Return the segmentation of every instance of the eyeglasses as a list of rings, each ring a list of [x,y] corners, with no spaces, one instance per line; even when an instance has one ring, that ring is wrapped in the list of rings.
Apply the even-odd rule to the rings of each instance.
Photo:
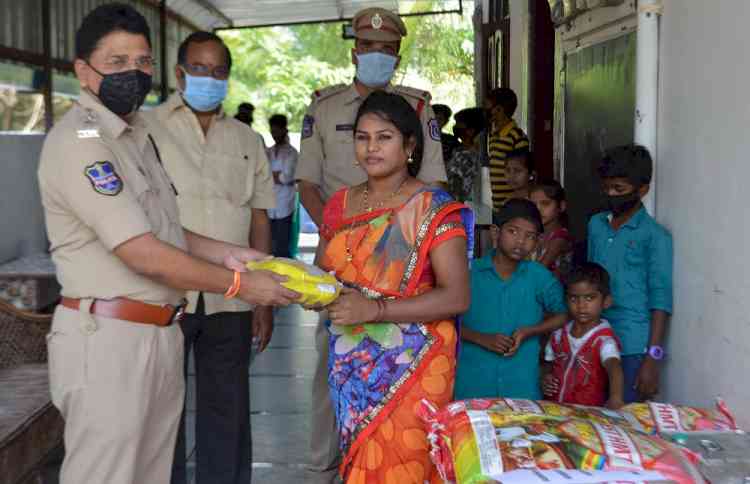
[[[212,69],[207,66],[200,64],[196,64],[184,63],[183,66],[188,74],[203,77],[210,76],[216,79],[224,80],[228,78],[230,71],[229,66],[217,66]]]
[[[118,72],[126,70],[131,64],[130,59],[126,54],[122,56],[114,56],[108,59],[105,63],[109,70],[117,71]],[[144,70],[145,69],[151,69],[157,65],[157,61],[151,56],[144,56],[136,58],[133,62],[133,65],[138,69]]]

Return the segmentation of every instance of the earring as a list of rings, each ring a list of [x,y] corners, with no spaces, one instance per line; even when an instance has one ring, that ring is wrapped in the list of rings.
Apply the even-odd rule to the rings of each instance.
[[[354,163],[353,161],[353,166],[358,167],[360,166],[360,162],[359,164],[358,160],[355,159]]]
[[[412,155],[413,154],[409,154],[408,159],[407,157],[407,162],[408,164],[412,164],[414,161]]]

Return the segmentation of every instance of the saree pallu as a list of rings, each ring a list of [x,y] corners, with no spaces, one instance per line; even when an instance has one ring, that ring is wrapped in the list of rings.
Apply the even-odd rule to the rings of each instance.
[[[458,337],[455,319],[441,321],[400,323],[379,322],[345,326],[330,325],[329,382],[343,457],[340,472],[346,484],[397,484],[441,482],[429,458],[427,435],[414,410],[423,397],[439,407],[450,401],[453,393]],[[448,239],[466,236],[468,248],[473,247],[473,216],[470,210],[439,189],[424,187],[399,208],[378,210],[344,219],[347,191],[338,192],[326,205],[321,233],[328,242],[321,264],[324,269],[333,271],[340,280],[369,298],[396,299],[417,296],[434,288],[435,282],[429,258],[430,250]]]

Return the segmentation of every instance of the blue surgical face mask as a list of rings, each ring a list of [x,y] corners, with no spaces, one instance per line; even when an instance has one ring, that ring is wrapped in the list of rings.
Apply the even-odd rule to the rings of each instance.
[[[215,110],[224,100],[227,94],[228,84],[228,80],[217,80],[210,76],[192,76],[183,71],[185,79],[185,88],[182,94],[183,98],[188,105],[195,110],[201,112],[207,112]]]
[[[398,58],[394,56],[377,52],[370,52],[372,53],[356,54],[358,62],[356,73],[356,77],[360,82],[369,87],[382,87],[388,84],[391,80],[394,74]]]

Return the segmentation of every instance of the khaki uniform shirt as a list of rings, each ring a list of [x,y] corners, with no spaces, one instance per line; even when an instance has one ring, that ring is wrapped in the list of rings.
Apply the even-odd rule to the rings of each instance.
[[[356,164],[353,133],[356,114],[363,100],[358,92],[354,83],[347,85],[336,85],[315,92],[303,122],[300,152],[295,178],[310,182],[320,187],[322,197],[325,202],[341,187],[359,185],[367,180],[366,172]],[[388,87],[384,90],[402,95],[418,111],[423,126],[424,146],[422,163],[418,176],[424,183],[446,182],[446,175],[440,139],[440,129],[429,102],[431,97],[429,93],[404,86]]]
[[[184,228],[204,236],[242,246],[248,247],[252,209],[269,209],[275,206],[272,176],[261,137],[245,125],[220,111],[213,119],[205,136],[196,116],[184,102],[180,94],[175,92],[165,103],[145,114],[167,172],[176,186],[180,218]],[[252,307],[239,299],[226,300],[221,294],[203,293],[206,314],[229,311],[247,311]],[[188,292],[188,311],[195,312],[199,292]]]
[[[159,162],[149,138],[146,126],[140,114],[135,113],[127,123],[104,107],[96,97],[83,90],[79,100],[48,134],[42,150],[38,176],[52,256],[64,297],[113,299],[123,297],[159,305],[179,303],[184,293],[134,273],[112,251],[121,244],[140,235],[152,233],[159,239],[181,249],[188,248],[180,221],[174,191],[168,176]]]

